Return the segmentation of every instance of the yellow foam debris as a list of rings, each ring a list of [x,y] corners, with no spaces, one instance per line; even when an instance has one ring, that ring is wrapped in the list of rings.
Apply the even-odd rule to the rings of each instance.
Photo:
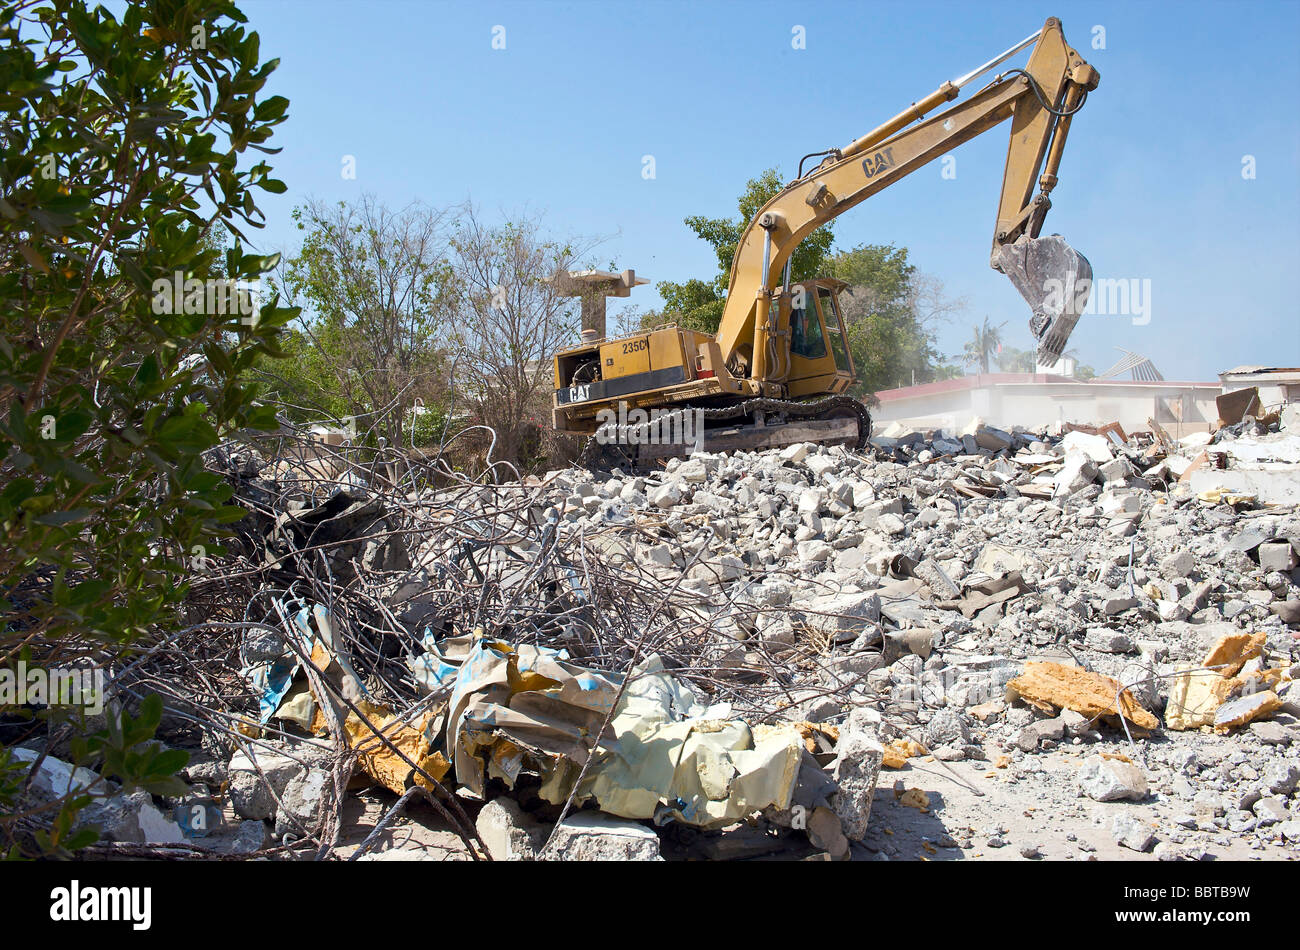
[[[806,721],[793,722],[793,727],[802,737],[806,749],[811,753],[822,751],[817,741],[817,735],[821,734],[836,743],[839,738],[839,728],[831,724]]]
[[[1116,707],[1116,695],[1120,684],[1113,678],[1074,667],[1043,661],[1031,661],[1026,663],[1022,673],[1008,683],[1008,693],[1050,714],[1055,714],[1057,710],[1068,708],[1092,719],[1104,716],[1115,717],[1121,716],[1140,728],[1152,730],[1160,726],[1156,717],[1138,704],[1129,691],[1125,690],[1119,695],[1120,705]]]
[[[1243,632],[1224,635],[1214,644],[1206,655],[1201,665],[1205,667],[1215,669],[1220,676],[1230,677],[1236,674],[1248,660],[1260,655],[1266,640],[1266,634],[1262,632],[1253,635]]]
[[[919,789],[908,789],[902,795],[899,800],[901,805],[923,811],[928,810],[930,803],[930,798],[925,792]]]
[[[902,769],[909,758],[927,754],[926,748],[920,744],[911,740],[899,739],[884,746],[884,755],[882,759],[882,767],[892,769]]]
[[[1221,692],[1226,694],[1228,680],[1213,671],[1198,670],[1188,664],[1180,664],[1176,669],[1177,674],[1171,682],[1169,700],[1166,707],[1165,723],[1168,730],[1183,731],[1210,725],[1213,721],[1215,711],[1222,702]]]
[[[431,752],[431,741],[428,734],[430,723],[441,711],[429,709],[414,726],[402,721],[390,709],[363,701],[358,707],[396,749],[439,782],[449,770],[450,762],[439,752]],[[381,740],[356,714],[350,712],[343,725],[355,750],[359,753],[358,764],[368,776],[398,795],[406,791],[408,779],[429,789],[433,783],[412,768],[400,755]]]
[[[1215,725],[1217,711],[1231,695],[1252,679],[1265,683],[1276,683],[1281,676],[1281,670],[1258,671],[1241,677],[1236,675],[1248,661],[1262,655],[1267,634],[1242,632],[1223,635],[1218,639],[1206,654],[1200,665],[1202,669],[1183,664],[1176,668],[1177,675],[1171,683],[1169,701],[1166,708],[1166,725],[1169,729],[1181,731]],[[1270,714],[1266,712],[1256,712],[1256,716]]]

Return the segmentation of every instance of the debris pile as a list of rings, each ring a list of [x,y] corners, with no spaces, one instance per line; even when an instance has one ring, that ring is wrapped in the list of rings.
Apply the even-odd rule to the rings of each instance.
[[[431,464],[291,435],[225,446],[209,459],[250,513],[192,584],[193,623],[117,676],[122,701],[149,690],[166,696],[171,742],[191,748],[191,792],[233,811],[240,836],[226,851],[382,858],[393,826],[421,802],[460,838],[459,855],[525,859],[800,856],[828,858],[952,856],[1015,843],[1022,857],[1091,857],[1100,846],[1181,858],[1300,844],[1300,690],[1292,676],[1300,646],[1300,513],[1249,492],[1198,487],[1185,477],[1212,446],[1283,445],[1299,427],[1260,434],[1255,421],[1207,439],[1131,438],[1116,427],[1051,435],[971,425],[961,432],[886,432],[864,454],[804,444],[777,451],[677,457],[651,473],[568,470],[487,485]],[[345,809],[361,793],[381,808],[365,841],[352,836]]]

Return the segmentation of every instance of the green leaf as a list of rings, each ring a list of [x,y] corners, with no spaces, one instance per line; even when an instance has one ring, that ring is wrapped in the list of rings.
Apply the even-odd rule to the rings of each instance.
[[[68,511],[60,511],[40,516],[33,519],[37,523],[49,526],[61,526],[67,524],[85,520],[92,514],[88,508],[78,508]]]
[[[0,482],[5,557],[0,562],[0,656],[17,657],[34,631],[67,652],[125,668],[146,632],[152,641],[180,627],[187,567],[175,554],[177,543],[215,536],[229,510],[230,486],[205,468],[200,454],[257,409],[258,386],[245,362],[276,346],[282,331],[269,322],[250,329],[215,313],[155,314],[152,282],[180,272],[201,279],[252,275],[218,273],[225,248],[206,248],[201,240],[213,217],[235,238],[266,217],[260,203],[279,186],[267,158],[273,127],[289,113],[286,99],[263,93],[274,66],[229,0],[151,0],[140,5],[58,0],[17,5],[0,1],[0,192],[0,240],[10,257],[0,265],[0,383],[10,396],[0,417],[0,456],[9,467]],[[162,703],[152,698],[135,719],[110,716],[101,734],[72,736],[72,744],[127,781],[170,786],[175,756],[145,748],[156,729]],[[66,812],[35,839],[48,855],[64,857],[90,840]],[[208,28],[208,48],[191,50],[189,26],[201,22]],[[201,352],[206,363],[189,372],[179,360]],[[6,795],[6,771],[0,765],[0,799]]]

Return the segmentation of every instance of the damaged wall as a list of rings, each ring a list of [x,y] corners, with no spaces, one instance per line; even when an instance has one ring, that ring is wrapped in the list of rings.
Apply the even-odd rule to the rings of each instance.
[[[1094,424],[1117,421],[1128,431],[1148,430],[1147,419],[1154,417],[1175,438],[1212,427],[1218,417],[1214,399],[1221,393],[1219,382],[1147,382],[1120,380],[1080,380],[1046,374],[987,374],[879,392],[880,405],[872,414],[882,426],[895,421],[918,427],[957,428],[976,415],[996,425],[1018,424],[1033,429],[1059,422]]]

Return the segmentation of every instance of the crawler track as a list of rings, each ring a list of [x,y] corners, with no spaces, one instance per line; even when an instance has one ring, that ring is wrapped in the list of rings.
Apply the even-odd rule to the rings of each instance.
[[[837,395],[804,402],[766,397],[756,397],[732,405],[717,407],[701,407],[681,406],[683,410],[700,409],[707,424],[739,419],[761,412],[769,416],[783,416],[787,421],[855,418],[858,422],[858,436],[852,447],[857,450],[864,448],[871,434],[872,419],[867,409],[859,400],[849,396]],[[577,463],[588,468],[607,470],[615,467],[628,468],[637,466],[637,446],[601,444],[594,435],[586,443]]]

